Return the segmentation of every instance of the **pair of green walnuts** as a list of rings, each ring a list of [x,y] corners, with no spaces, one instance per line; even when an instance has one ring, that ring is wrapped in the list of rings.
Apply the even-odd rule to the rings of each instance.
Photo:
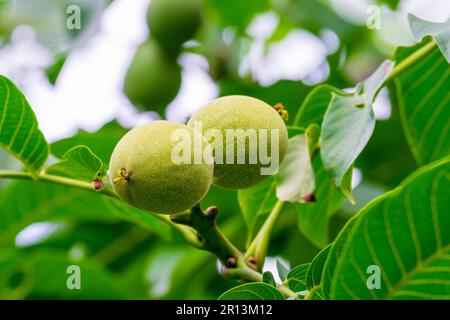
[[[181,69],[176,60],[183,43],[193,38],[201,25],[202,16],[200,0],[152,0],[147,12],[147,23],[151,37],[139,46],[126,75],[123,88],[124,92],[131,102],[141,111],[154,111],[162,114],[169,103],[176,97],[181,85]]]
[[[240,165],[237,161],[219,163],[206,161],[185,163],[177,163],[173,161],[173,151],[178,142],[172,139],[172,134],[176,129],[185,128],[194,141],[194,125],[201,123],[203,131],[214,129],[219,130],[225,140],[227,129],[253,129],[257,132],[263,129],[275,132],[278,139],[278,154],[279,164],[283,159],[287,150],[288,138],[287,128],[281,116],[274,108],[262,101],[255,98],[244,96],[226,96],[213,101],[191,117],[187,125],[180,124],[167,121],[154,121],[133,129],[122,138],[115,148],[110,161],[110,170],[111,184],[119,196],[128,203],[138,208],[155,213],[168,214],[180,213],[189,209],[199,202],[207,193],[212,183],[222,187],[233,189],[240,189],[252,187],[268,176],[262,175],[260,169],[268,164],[262,163],[260,158],[254,163],[246,162]],[[212,160],[217,144],[205,140],[205,136],[201,135],[205,147],[199,152],[209,152]],[[237,139],[232,139],[233,145],[222,143],[224,151],[228,152],[227,148],[236,148]],[[258,155],[261,148],[267,148],[267,144],[261,145],[261,139],[257,139]],[[246,140],[246,153],[248,153],[248,140]],[[237,152],[233,152],[233,156],[237,157]]]

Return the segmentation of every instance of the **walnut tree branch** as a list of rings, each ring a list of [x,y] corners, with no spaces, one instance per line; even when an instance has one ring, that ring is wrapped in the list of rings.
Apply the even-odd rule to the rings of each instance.
[[[238,249],[226,238],[218,227],[216,221],[217,216],[219,211],[217,207],[210,207],[204,211],[200,207],[199,205],[195,205],[191,210],[184,213],[172,215],[170,218],[172,222],[188,226],[194,229],[197,233],[197,239],[201,244],[198,248],[214,253],[219,258],[223,265],[229,268],[233,268],[237,266],[238,262],[243,256],[242,252]]]

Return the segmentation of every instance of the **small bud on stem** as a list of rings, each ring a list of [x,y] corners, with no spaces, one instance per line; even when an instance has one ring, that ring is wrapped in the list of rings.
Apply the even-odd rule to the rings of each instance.
[[[316,198],[314,194],[310,193],[306,194],[306,195],[302,197],[302,201],[306,202],[304,203],[312,202],[316,202]]]
[[[226,267],[229,268],[235,268],[237,265],[237,260],[235,258],[231,257],[229,257],[226,262]]]
[[[249,266],[253,269],[256,269],[257,267],[257,262],[255,257],[251,256],[247,258],[247,262]]]
[[[97,180],[93,180],[92,183],[91,183],[94,188],[94,189],[98,191],[102,189],[104,185],[102,180],[96,179]]]

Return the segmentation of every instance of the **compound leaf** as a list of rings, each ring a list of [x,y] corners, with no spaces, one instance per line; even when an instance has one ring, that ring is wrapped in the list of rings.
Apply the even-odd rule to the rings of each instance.
[[[27,168],[33,173],[38,172],[44,164],[49,154],[49,147],[43,134],[39,129],[36,117],[25,97],[21,91],[14,85],[14,83],[4,76],[0,75],[0,146],[24,163]]]
[[[330,296],[333,299],[450,299],[450,291],[450,218],[448,211],[450,200],[448,193],[450,186],[450,156],[418,170],[395,189],[371,202],[354,217],[353,226],[339,236],[335,244],[341,248],[332,276]],[[373,270],[373,266],[379,269],[379,287],[372,287],[369,270]],[[330,269],[330,260],[325,267]]]

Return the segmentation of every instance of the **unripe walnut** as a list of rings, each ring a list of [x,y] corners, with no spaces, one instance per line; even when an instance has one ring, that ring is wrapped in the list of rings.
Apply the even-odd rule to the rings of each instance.
[[[286,126],[282,118],[276,110],[266,103],[258,99],[246,96],[226,96],[214,100],[191,117],[187,125],[194,128],[196,124],[202,124],[202,131],[207,132],[218,128],[222,134],[223,141],[217,141],[216,137],[207,140],[213,145],[215,154],[214,183],[220,186],[233,189],[241,189],[253,186],[269,176],[268,172],[274,173],[286,154],[288,141],[288,135]],[[228,138],[226,133],[231,130],[236,130],[249,134],[239,143],[237,139],[232,140],[227,149]],[[239,150],[242,150],[245,143],[245,163],[239,163],[238,158]],[[227,161],[226,157],[229,153],[234,154],[234,162]],[[250,138],[252,131],[256,133],[257,138],[256,142]],[[272,162],[270,164],[261,156],[268,155]],[[266,142],[261,135],[266,132]],[[277,145],[277,149],[272,151],[273,144]],[[221,151],[218,146],[223,146]],[[272,138],[277,139],[272,142]],[[253,161],[250,160],[253,155]]]
[[[170,57],[156,42],[151,40],[144,43],[138,48],[136,53],[127,72],[124,83],[124,92],[131,102],[139,109],[143,111],[155,111],[163,115],[166,106],[175,98],[181,85],[181,69],[174,58]]]
[[[187,163],[178,163],[173,160],[173,150],[179,142],[171,136],[174,131],[180,129],[184,130],[193,138],[193,130],[184,125],[165,121],[154,121],[133,129],[124,136],[115,147],[110,162],[110,173],[111,183],[114,189],[121,198],[130,204],[138,208],[155,213],[170,214],[182,212],[191,208],[201,200],[210,188],[213,176],[213,164],[203,161],[196,165],[193,160],[195,152],[209,152],[209,156],[213,157],[211,147],[204,141],[206,146],[202,151],[194,150],[193,143],[189,158],[193,159]]]
[[[177,51],[182,44],[194,37],[201,23],[202,17],[200,0],[152,0],[147,12],[147,21],[150,31],[150,36],[155,38],[160,44],[171,51]]]

